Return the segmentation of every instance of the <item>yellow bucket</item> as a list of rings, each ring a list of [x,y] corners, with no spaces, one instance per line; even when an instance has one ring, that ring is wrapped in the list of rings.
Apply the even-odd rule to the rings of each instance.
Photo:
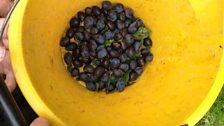
[[[86,6],[99,5],[102,0],[21,0],[16,9],[11,19],[9,31],[10,51],[13,68],[18,83],[27,100],[34,110],[41,116],[48,118],[53,126],[158,126],[194,125],[208,110],[214,101],[220,91],[224,81],[223,39],[222,12],[223,10],[221,0],[111,0],[115,3],[120,2],[129,7],[133,8],[137,17],[140,17],[152,32],[151,36],[153,41],[153,46],[152,51],[155,57],[152,63],[147,66],[140,80],[135,84],[129,87],[122,93],[105,94],[104,92],[91,92],[87,90],[70,77],[64,66],[59,45],[59,41],[67,27],[70,18],[80,10],[83,10]]]

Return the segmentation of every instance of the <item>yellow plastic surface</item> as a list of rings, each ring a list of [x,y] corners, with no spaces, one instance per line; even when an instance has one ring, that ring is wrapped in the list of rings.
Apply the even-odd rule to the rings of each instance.
[[[206,113],[214,101],[221,89],[224,79],[223,41],[223,25],[221,0],[111,0],[114,2],[120,2],[134,9],[136,15],[143,20],[147,27],[151,29],[152,33],[153,45],[152,51],[155,57],[152,63],[148,64],[140,80],[135,84],[127,88],[124,92],[111,94],[106,95],[104,92],[98,93],[94,93],[87,90],[70,77],[64,66],[59,45],[59,41],[65,30],[71,17],[78,11],[83,9],[87,6],[96,5],[100,4],[102,0],[21,0],[11,19],[9,31],[10,50],[13,69],[20,87],[26,98],[34,110],[41,116],[48,118],[53,126],[173,126],[186,124],[193,125]]]

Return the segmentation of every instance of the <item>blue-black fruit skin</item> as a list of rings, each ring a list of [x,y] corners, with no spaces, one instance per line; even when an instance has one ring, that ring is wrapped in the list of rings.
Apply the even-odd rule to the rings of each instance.
[[[79,11],[77,15],[79,20],[83,21],[84,20],[86,15],[85,14],[84,12],[80,11]]]
[[[107,72],[105,73],[104,74],[101,79],[103,82],[108,82],[109,80],[109,73]]]
[[[104,33],[104,37],[106,40],[111,39],[112,39],[114,35],[113,32],[112,33],[109,29],[108,31]]]
[[[132,19],[134,14],[133,10],[129,8],[125,9],[125,14],[127,18]]]
[[[102,9],[105,10],[109,10],[113,8],[111,7],[113,7],[111,2],[109,1],[104,1],[102,4]]]
[[[74,28],[79,26],[80,22],[78,18],[74,17],[70,20],[70,27]]]
[[[89,16],[85,18],[84,21],[84,27],[88,29],[89,28],[93,27],[94,23],[94,18],[91,16]]]
[[[110,61],[110,68],[113,69],[118,68],[120,64],[120,60],[116,58],[112,58]]]
[[[73,57],[72,59],[72,54],[68,52],[64,55],[64,60],[67,65],[73,64],[72,63],[72,61]]]
[[[131,60],[130,63],[130,69],[134,70],[137,66],[137,62],[135,60]]]
[[[144,46],[146,46],[152,47],[152,40],[150,38],[146,38],[145,40],[144,38],[144,44],[143,42]]]
[[[124,7],[123,4],[119,3],[115,5],[115,11],[118,13],[120,13],[124,11]]]
[[[116,89],[120,92],[124,91],[126,83],[122,80],[118,80],[118,82],[116,84]]]
[[[79,76],[79,69],[75,68],[73,68],[72,72],[71,70],[71,74],[74,78],[75,77]]]
[[[98,20],[96,25],[97,29],[101,31],[102,30],[104,29],[106,25],[103,19],[99,19],[101,20]]]
[[[100,49],[102,50],[98,51],[97,56],[99,59],[103,59],[103,58],[107,57],[108,53],[107,55],[107,51],[104,47],[104,49]]]
[[[121,64],[119,68],[125,72],[127,72],[129,69],[129,65],[127,64]]]
[[[93,37],[95,41],[99,44],[104,44],[105,40],[105,38],[103,36],[103,35],[96,34],[98,35],[94,35]]]
[[[81,80],[87,83],[88,82],[90,81],[90,77],[85,73],[80,73],[79,78]]]
[[[124,72],[120,69],[115,69],[114,68],[113,73],[116,77],[120,77],[124,75]]]
[[[137,67],[136,66],[135,71],[138,75],[141,75],[143,71],[144,70],[140,67]]]
[[[141,46],[141,43],[137,41],[137,42],[134,43],[134,48],[136,52],[138,52]]]
[[[99,87],[98,88],[99,91],[103,90],[103,88],[105,88],[106,83],[102,81],[97,82],[99,83]]]
[[[70,39],[67,37],[63,37],[60,42],[60,46],[63,47],[67,46],[70,42]]]
[[[86,84],[86,88],[91,91],[96,91],[96,87],[97,89],[96,85],[92,82],[87,82]]]
[[[80,10],[77,14],[77,17],[73,17],[70,21],[70,28],[65,32],[65,37],[60,40],[60,46],[65,48],[68,52],[64,55],[64,59],[70,73],[72,77],[76,77],[77,79],[82,81],[86,83],[86,88],[91,91],[99,91],[105,89],[106,93],[109,93],[115,90],[121,93],[130,82],[134,82],[143,72],[144,65],[148,62],[152,61],[154,57],[151,53],[152,42],[151,38],[148,37],[144,39],[143,43],[132,35],[141,27],[145,27],[141,19],[134,17],[134,11],[130,8],[124,8],[124,5],[120,3],[116,3],[114,7],[110,1],[103,1],[102,4],[102,8],[97,7],[99,6],[86,7],[84,12]],[[129,78],[128,82],[125,82],[123,77],[128,72],[129,74]],[[119,80],[110,80],[112,75]],[[84,65],[83,72],[78,70]],[[113,42],[108,46],[107,42],[111,42],[113,39]],[[75,39],[75,42],[73,42],[69,39]]]
[[[145,58],[146,63],[147,62],[151,62],[153,59],[154,58],[152,54],[151,55],[147,55]]]

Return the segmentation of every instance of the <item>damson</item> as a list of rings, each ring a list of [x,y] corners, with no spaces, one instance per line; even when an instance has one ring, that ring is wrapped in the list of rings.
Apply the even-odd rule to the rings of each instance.
[[[70,39],[67,37],[63,37],[60,42],[60,46],[63,47],[67,46],[70,42]]]
[[[141,57],[140,56],[137,60],[139,66],[141,66],[141,67],[145,65],[144,59]]]
[[[64,56],[64,60],[67,65],[69,65],[73,62],[72,61],[73,58],[71,53],[67,52]]]
[[[150,38],[146,38],[145,40],[144,38],[144,46],[152,46],[152,40]]]
[[[76,40],[81,41],[85,40],[84,39],[84,37],[83,33],[79,32],[76,32],[74,36]]]
[[[108,82],[110,78],[109,77],[109,72],[105,72],[101,79],[103,82]]]
[[[121,80],[117,80],[119,81],[116,83],[116,89],[120,92],[122,92],[125,88],[126,84],[125,81]]]
[[[110,60],[110,67],[111,69],[115,69],[115,68],[119,67],[120,63],[120,60],[116,58],[114,58]]]
[[[85,10],[85,14],[88,15],[92,15],[92,8],[90,7],[86,7]]]
[[[73,51],[77,49],[77,44],[75,43],[70,43],[70,44],[66,46],[66,50],[69,51]]]
[[[86,88],[91,91],[96,91],[97,87],[96,89],[96,85],[92,82],[87,82],[86,84]]]
[[[134,39],[132,35],[131,34],[127,34],[126,36],[125,34],[124,41],[127,45],[130,45],[134,43]]]
[[[73,64],[75,68],[79,68],[83,66],[83,63],[79,60],[73,60]]]
[[[73,28],[78,27],[80,23],[80,20],[78,18],[74,17],[70,20],[70,27]]]
[[[74,35],[74,30],[70,28],[70,29],[67,30],[66,35],[68,38],[72,38]]]
[[[89,28],[91,28],[94,24],[94,18],[91,16],[89,16],[85,18],[84,21],[84,27],[88,29]]]
[[[89,82],[90,78],[89,78],[88,74],[84,73],[80,73],[79,78],[80,80],[86,82],[86,83]]]
[[[132,70],[136,68],[137,66],[137,64],[135,60],[131,60],[129,66],[130,64],[130,67]]]
[[[94,71],[94,67],[93,66],[88,64],[89,65],[85,65],[84,70],[83,68],[84,72],[89,73],[93,73]]]
[[[99,31],[100,29],[100,31],[104,29],[106,25],[104,20],[103,19],[99,19],[97,22],[96,26]]]
[[[120,77],[124,75],[124,72],[120,69],[115,69],[114,71],[113,69],[113,73],[116,77]]]
[[[119,55],[118,51],[114,50],[113,50],[111,51],[110,52],[110,56],[114,58],[120,57],[119,56]]]
[[[129,76],[129,81],[135,81],[136,80],[138,76],[137,73],[133,72],[131,72]]]
[[[93,14],[96,16],[100,15],[101,13],[101,11],[99,7],[95,6],[93,6],[92,9]]]
[[[77,14],[79,20],[82,21],[84,20],[86,15],[85,14],[85,13],[81,11],[80,10]]]
[[[104,74],[105,70],[103,67],[97,67],[94,72],[94,74],[96,77],[100,77]]]
[[[147,62],[151,62],[153,59],[153,55],[151,54],[145,56],[145,61]]]
[[[111,93],[114,91],[123,92],[127,86],[134,84],[144,71],[146,64],[152,61],[154,57],[151,51],[153,42],[149,34],[151,31],[146,28],[144,22],[139,18],[134,16],[134,9],[125,7],[122,3],[112,3],[109,1],[103,1],[100,7],[95,5],[88,7],[74,15],[69,22],[68,28],[60,40],[59,44],[62,49],[63,54],[63,58],[67,71],[69,71],[72,78],[76,79],[85,83],[85,87],[90,91],[104,91],[107,93]]]
[[[79,69],[75,68],[71,71],[72,78],[73,77],[77,77],[79,74]]]
[[[127,64],[121,64],[119,68],[125,72],[127,72],[129,69],[129,65]]]
[[[100,50],[99,50],[97,54],[97,56],[99,59],[103,59],[104,58],[108,55],[106,49],[105,48]]]
[[[106,1],[102,2],[102,9],[105,10],[109,10],[113,8],[111,7],[113,7],[111,2],[109,1]]]
[[[114,10],[110,10],[108,14],[108,20],[109,20],[113,22],[115,22],[117,19],[117,14]]]
[[[119,3],[114,6],[116,7],[114,7],[116,12],[119,13],[123,12],[124,11],[124,7],[123,4]]]
[[[125,14],[127,18],[132,19],[134,16],[134,12],[131,8],[127,8],[126,10],[125,8]]]
[[[100,44],[103,44],[105,41],[105,37],[104,39],[103,35],[97,34],[98,35],[94,35],[93,37],[96,42]]]

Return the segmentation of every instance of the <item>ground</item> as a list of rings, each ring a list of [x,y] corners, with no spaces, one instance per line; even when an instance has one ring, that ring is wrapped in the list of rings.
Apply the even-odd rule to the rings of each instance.
[[[216,101],[213,105],[211,109],[209,111],[204,117],[196,126],[224,126],[224,86],[218,97]]]

